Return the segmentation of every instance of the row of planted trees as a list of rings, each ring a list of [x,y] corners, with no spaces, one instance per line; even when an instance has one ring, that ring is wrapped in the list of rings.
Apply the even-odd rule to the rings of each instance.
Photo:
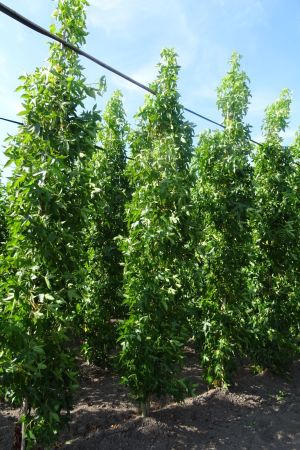
[[[264,142],[258,146],[250,142],[250,128],[244,121],[250,97],[249,80],[240,67],[240,57],[234,54],[227,74],[218,89],[218,106],[223,116],[224,130],[201,133],[195,147],[193,125],[186,120],[177,89],[178,67],[174,50],[163,50],[157,79],[151,86],[157,96],[147,96],[143,107],[138,111],[136,129],[131,129],[127,123],[120,92],[113,95],[102,115],[96,106],[86,109],[86,99],[100,97],[105,87],[103,80],[95,87],[88,86],[76,54],[55,43],[51,44],[48,64],[22,79],[23,114],[24,124],[15,136],[8,138],[6,155],[15,168],[8,184],[0,188],[0,251],[1,255],[0,316],[0,395],[21,408],[20,424],[16,427],[16,448],[30,448],[36,444],[50,446],[69,414],[76,385],[76,355],[118,371],[144,414],[148,414],[151,397],[170,395],[179,401],[192,392],[192,387],[182,378],[181,370],[184,364],[184,347],[192,342],[198,354],[204,377],[209,384],[225,386],[236,364],[246,357],[255,367],[283,371],[299,352],[300,285],[299,135],[290,147],[283,147],[281,133],[288,125],[291,98],[285,89],[277,101],[267,109],[263,126]],[[60,25],[55,32],[76,46],[82,46],[85,41],[85,0],[59,0],[55,17]]]

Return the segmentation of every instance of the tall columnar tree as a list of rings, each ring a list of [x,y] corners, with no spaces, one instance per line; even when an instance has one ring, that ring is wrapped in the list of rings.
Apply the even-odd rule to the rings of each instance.
[[[138,129],[133,139],[132,150],[133,160],[128,163],[128,174],[134,191],[127,210],[127,217],[129,236],[122,240],[121,245],[125,260],[125,299],[130,311],[129,317],[123,324],[120,330],[120,340],[122,347],[120,358],[124,383],[128,385],[134,398],[140,402],[143,414],[148,414],[150,395],[162,396],[169,394],[180,400],[186,393],[187,386],[180,376],[180,370],[183,360],[183,347],[187,337],[188,247],[188,238],[190,203],[190,188],[191,182],[189,168],[192,151],[193,127],[184,118],[177,90],[178,67],[175,52],[167,49],[162,52],[162,61],[159,65],[158,79],[150,86],[156,92],[156,96],[147,96],[144,105],[137,114],[139,121]]]
[[[91,201],[93,210],[89,236],[90,254],[88,285],[88,294],[84,305],[85,329],[85,337],[84,350],[87,357],[95,361],[108,364],[111,351],[116,347],[116,325],[120,319],[124,318],[125,312],[122,293],[123,277],[122,255],[116,240],[117,236],[126,234],[125,213],[125,204],[128,199],[129,191],[128,179],[125,174],[126,162],[126,145],[129,128],[122,102],[122,94],[117,90],[108,103],[103,114],[103,122],[98,135],[100,145],[91,162],[92,170],[92,197]]]
[[[293,185],[294,171],[293,156],[290,148],[283,146],[281,134],[288,126],[291,99],[289,90],[285,89],[281,93],[279,99],[266,109],[266,113],[263,129],[265,140],[264,145],[258,148],[254,159],[255,167],[255,204],[253,220],[255,257],[252,266],[252,275],[254,294],[252,315],[252,325],[254,336],[257,340],[253,342],[253,351],[256,362],[262,366],[275,370],[282,370],[287,363],[293,358],[295,349],[295,332],[299,325],[299,273],[297,269],[299,265],[299,210],[295,205],[295,197],[296,193]]]
[[[296,321],[293,325],[293,335],[296,336],[296,344],[298,347],[298,352],[300,349],[300,275],[299,277],[300,271],[300,214],[298,213],[300,210],[300,128],[296,134],[294,141],[291,146],[291,150],[293,159],[293,170],[292,174],[291,183],[293,195],[293,208],[297,215],[296,219],[294,223],[295,229],[295,234],[294,238],[296,239],[293,255],[294,253],[294,264],[293,264],[295,284],[294,286],[295,292],[295,298],[294,305],[296,306],[295,313],[295,317]]]
[[[2,182],[0,178],[0,302],[1,300],[1,288],[5,279],[5,275],[4,264],[6,252],[6,247],[8,236],[8,232],[7,215],[8,211],[7,196],[6,189]],[[0,342],[0,349],[1,347],[1,340]],[[0,319],[1,321],[1,314]],[[0,174],[1,176],[1,171]],[[1,338],[1,333],[0,336]]]
[[[194,169],[197,174],[197,182],[193,190],[194,212],[199,228],[198,233],[195,225],[196,238],[196,252],[200,273],[200,286],[195,304],[198,312],[194,319],[196,332],[200,345],[201,362],[206,380],[210,383],[221,385],[227,382],[234,360],[244,349],[246,340],[244,335],[248,300],[245,271],[248,264],[248,256],[251,237],[248,220],[248,212],[252,199],[252,178],[249,157],[251,151],[249,126],[244,124],[243,119],[247,111],[250,94],[248,78],[240,66],[240,56],[234,53],[230,62],[230,69],[219,87],[217,104],[224,118],[225,131],[207,132],[201,135],[194,162]]]
[[[92,156],[96,140],[97,124],[99,116],[95,108],[90,111],[85,110],[84,101],[89,96],[95,96],[96,90],[87,86],[77,55],[56,43],[50,45],[48,64],[35,70],[33,74],[21,77],[22,87],[24,126],[19,128],[18,134],[9,140],[6,154],[15,167],[11,181],[8,186],[9,208],[8,218],[9,240],[7,245],[6,276],[2,281],[1,290],[5,295],[0,304],[0,311],[2,322],[0,331],[1,347],[0,371],[1,389],[9,400],[22,407],[22,447],[30,448],[35,441],[42,445],[50,445],[71,407],[73,390],[76,385],[73,360],[68,339],[72,322],[81,296],[83,277],[81,244],[87,215],[86,206],[90,197],[88,172],[85,168]],[[55,16],[59,25],[58,29],[53,26],[51,30],[75,45],[82,46],[85,41],[85,12],[86,0],[59,0]]]
[[[0,178],[0,254],[2,254],[7,238],[7,217],[6,219],[7,211],[7,206],[6,193],[4,185],[3,186],[2,182]],[[1,173],[0,171],[0,175],[1,177]]]

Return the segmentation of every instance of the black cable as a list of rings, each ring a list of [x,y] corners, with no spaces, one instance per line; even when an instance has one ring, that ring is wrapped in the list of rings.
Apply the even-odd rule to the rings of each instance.
[[[2,117],[0,117],[0,121],[1,120],[9,122],[20,125],[24,126],[24,123],[12,120]],[[101,150],[106,150],[103,147],[99,146],[96,145],[95,148]],[[133,158],[126,156],[126,159],[133,160]]]
[[[154,95],[156,95],[155,91],[143,84],[125,74],[87,53],[56,35],[50,32],[46,29],[26,18],[14,10],[8,7],[0,2],[0,11],[15,20],[38,33],[43,35],[62,44],[65,47],[90,60],[98,65],[119,76],[133,84],[141,88]],[[190,109],[184,107],[184,110],[194,115],[203,119],[220,127],[225,128],[225,126],[213,120]],[[258,145],[263,145],[251,139],[250,141]]]
[[[224,130],[226,127],[224,125],[217,122],[202,115],[194,111],[187,108],[184,108],[184,110],[201,118],[218,126],[222,127]]]
[[[155,92],[151,89],[143,84],[137,81],[116,69],[96,58],[80,49],[72,44],[69,43],[62,38],[50,32],[37,24],[26,18],[14,10],[8,7],[0,2],[0,11],[15,20],[38,33],[43,35],[62,44],[63,46],[92,61],[102,67],[110,71],[145,90],[155,95]]]
[[[20,122],[13,120],[2,117],[0,117],[0,120],[6,121],[12,123],[20,125],[25,125],[21,122]]]

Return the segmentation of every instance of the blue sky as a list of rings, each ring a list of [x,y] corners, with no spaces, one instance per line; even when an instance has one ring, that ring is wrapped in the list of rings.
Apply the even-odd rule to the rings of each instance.
[[[227,69],[227,62],[234,49],[243,55],[242,64],[251,80],[252,99],[247,121],[253,126],[252,135],[254,139],[260,139],[260,129],[265,107],[275,99],[283,87],[291,88],[293,95],[292,116],[289,129],[284,136],[289,143],[300,123],[300,64],[299,60],[300,32],[300,2],[296,0],[115,0],[90,0],[91,5],[87,13],[87,24],[89,33],[85,50],[143,83],[150,83],[155,77],[160,52],[163,47],[174,47],[178,53],[181,70],[179,88],[184,105],[216,120],[221,120],[216,105],[216,88]],[[32,71],[46,60],[48,49],[46,39],[0,13],[0,115],[14,119],[21,108],[19,93],[13,92],[19,83],[18,76]],[[112,90],[117,88],[123,90],[125,107],[130,121],[136,110],[143,102],[144,92],[125,81],[86,60],[82,60],[88,81],[95,82],[104,74],[107,78],[108,92],[99,103],[99,109],[103,108]],[[5,4],[46,28],[50,25],[52,12],[57,2],[51,0],[2,0]],[[18,128],[14,125],[0,121],[0,165],[5,160],[2,151],[4,137],[9,133],[14,134]],[[196,124],[196,133],[209,127],[208,123],[187,114],[187,118]]]

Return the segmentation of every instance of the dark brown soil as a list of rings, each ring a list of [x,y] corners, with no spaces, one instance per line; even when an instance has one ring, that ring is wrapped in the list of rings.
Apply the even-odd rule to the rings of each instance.
[[[94,449],[109,450],[139,450],[154,449],[161,450],[182,449],[267,450],[300,450],[300,360],[294,364],[288,379],[279,378],[266,371],[258,375],[253,375],[247,367],[239,372],[230,391],[215,389],[207,390],[200,380],[200,372],[194,355],[190,352],[189,365],[186,369],[186,373],[194,382],[198,382],[198,391],[196,397],[188,399],[182,404],[153,402],[150,417],[142,418],[137,415],[136,409],[128,397],[126,389],[118,384],[118,378],[102,371],[93,366],[83,365],[81,371],[81,388],[73,411],[69,430],[62,433],[55,448],[67,450],[90,450]],[[0,450],[11,450],[14,426],[19,411],[0,402]]]

